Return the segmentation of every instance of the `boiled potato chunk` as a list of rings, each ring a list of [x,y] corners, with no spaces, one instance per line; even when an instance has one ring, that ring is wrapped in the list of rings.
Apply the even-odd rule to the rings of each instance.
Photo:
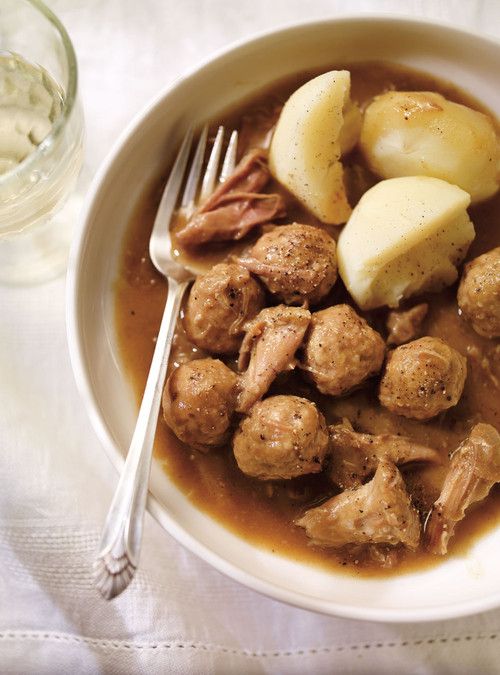
[[[339,138],[341,157],[347,154],[352,150],[359,140],[362,126],[362,115],[358,105],[349,99],[343,109],[343,124],[340,131]]]
[[[285,104],[277,123],[270,146],[269,163],[272,174],[282,184],[318,218],[326,224],[344,224],[352,211],[348,202],[343,181],[343,169],[340,159],[342,150],[347,151],[356,143],[360,128],[359,110],[349,102],[350,76],[349,71],[330,71],[309,81],[292,94]],[[348,125],[343,133],[344,109],[349,113]]]
[[[422,175],[440,178],[458,186],[470,194],[472,202],[478,202],[492,196],[498,190],[500,175],[500,144],[492,120],[484,114],[465,106],[446,100],[442,95],[431,92],[400,92],[390,91],[375,98],[365,111],[360,141],[361,147],[370,167],[375,173],[384,178],[403,176]]]
[[[470,202],[469,195],[458,187],[436,178],[421,176],[412,176],[381,181],[365,193],[357,205],[339,237],[337,252],[340,275],[353,298],[363,310],[382,306],[397,307],[401,300],[423,291],[436,291],[454,282],[457,277],[456,266],[462,261],[475,234],[473,225],[468,216],[466,209]]]

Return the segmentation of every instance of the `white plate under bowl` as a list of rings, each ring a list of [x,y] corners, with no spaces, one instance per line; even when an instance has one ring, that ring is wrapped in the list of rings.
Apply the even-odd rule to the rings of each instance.
[[[113,281],[124,235],[132,210],[141,191],[168,162],[183,135],[188,121],[200,125],[207,118],[216,120],[220,112],[265,85],[290,74],[340,63],[381,59],[406,64],[448,79],[475,95],[494,111],[500,111],[500,43],[437,24],[400,18],[362,17],[336,19],[291,27],[240,44],[220,54],[161,93],[128,128],[97,175],[87,200],[82,231],[73,248],[68,279],[68,339],[77,383],[96,430],[113,464],[120,472],[136,418],[136,404],[119,355],[113,321]],[[481,538],[466,557],[452,558],[429,570],[382,579],[357,578],[326,571],[267,552],[240,539],[192,505],[156,463],[152,469],[149,510],[159,523],[185,546],[224,573],[256,590],[298,606],[338,616],[385,621],[420,621],[456,617],[500,606],[500,527]]]

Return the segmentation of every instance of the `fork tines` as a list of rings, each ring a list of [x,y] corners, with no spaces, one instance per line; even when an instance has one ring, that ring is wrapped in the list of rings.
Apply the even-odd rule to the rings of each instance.
[[[231,134],[219,175],[218,173],[221,155],[224,143],[225,127],[219,126],[214,140],[203,178],[198,201],[202,203],[207,200],[214,190],[216,181],[223,183],[234,170],[236,163],[236,157],[238,138],[238,133],[235,129]],[[204,125],[200,135],[187,180],[181,203],[181,207],[189,218],[195,207],[197,190],[199,183],[206,149],[208,134],[208,125]]]

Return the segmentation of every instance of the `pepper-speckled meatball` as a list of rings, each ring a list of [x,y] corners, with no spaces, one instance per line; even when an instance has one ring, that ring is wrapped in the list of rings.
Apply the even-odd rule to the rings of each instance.
[[[347,304],[340,304],[312,314],[312,318],[305,342],[301,366],[308,374],[322,393],[337,396],[344,394],[359,385],[371,376],[379,372],[382,366],[385,354],[385,343],[381,336]]]
[[[214,266],[208,273],[198,276],[191,289],[184,316],[184,328],[189,339],[201,349],[214,353],[234,353],[238,351],[242,338],[246,321],[254,318],[264,305],[264,290],[246,269],[236,264],[222,263]]]
[[[165,385],[162,399],[163,415],[166,422],[180,440],[197,449],[204,451],[223,444],[228,440],[231,420],[236,404],[238,378],[235,373],[219,360],[207,358],[191,361],[182,365],[172,372]]]
[[[471,261],[466,265],[458,291],[457,300],[464,317],[479,335],[489,338],[500,337],[500,247],[497,247]]]
[[[300,304],[307,300],[310,304],[315,304],[329,292],[337,278],[336,244],[333,238],[323,230],[316,227],[296,223],[291,225],[279,226],[261,236],[251,250],[249,257],[241,260],[241,264],[260,277],[269,290],[287,304]]]
[[[391,411],[405,417],[423,420],[431,418],[458,403],[464,387],[466,376],[466,359],[458,352],[441,339],[433,337],[424,337],[398,347],[389,354],[380,387],[379,399],[382,404]]]
[[[294,396],[279,395],[257,402],[251,409],[248,417],[243,420],[234,438],[233,445],[234,454],[239,467],[245,474],[264,480],[289,479],[305,474],[321,472],[328,445],[328,433],[324,417],[310,400]]]

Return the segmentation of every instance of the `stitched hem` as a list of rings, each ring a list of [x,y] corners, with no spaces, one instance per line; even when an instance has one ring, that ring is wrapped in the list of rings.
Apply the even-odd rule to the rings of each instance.
[[[256,651],[232,648],[221,645],[197,642],[181,641],[146,643],[137,643],[117,640],[103,639],[96,639],[65,633],[30,631],[7,631],[0,633],[0,642],[17,640],[50,641],[57,643],[85,645],[107,651],[155,651],[180,650],[199,651],[230,654],[249,658],[304,657],[326,654],[374,649],[423,646],[435,644],[498,640],[500,636],[500,631],[483,634],[470,634],[459,636],[422,638],[417,640],[408,640],[396,642],[392,641],[385,642],[381,641],[371,643],[363,642],[357,644],[287,650],[267,651]]]
[[[98,531],[94,529],[77,532],[70,526],[55,526],[51,529],[34,526],[10,527],[0,526],[0,537],[4,538],[7,542],[11,540],[18,542],[36,543],[43,542],[80,542],[87,543],[95,540],[99,540],[100,535]]]

